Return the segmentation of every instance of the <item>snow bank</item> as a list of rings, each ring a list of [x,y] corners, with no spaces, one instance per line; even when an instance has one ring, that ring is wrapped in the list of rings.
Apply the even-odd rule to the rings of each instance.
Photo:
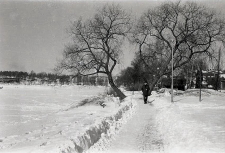
[[[50,152],[54,153],[57,152],[69,153],[74,152],[79,153],[87,151],[90,147],[94,145],[94,143],[96,148],[99,145],[101,145],[101,148],[108,143],[107,141],[117,133],[122,125],[126,123],[127,120],[131,117],[135,110],[136,104],[132,99],[131,97],[127,97],[124,102],[122,102],[120,107],[118,111],[114,114],[110,116],[106,117],[101,120],[96,121],[94,124],[89,127],[88,128],[87,126],[85,131],[74,138],[70,139],[70,142],[60,146],[60,150],[51,150]],[[95,144],[96,142],[99,144]]]
[[[133,96],[130,96],[125,99],[126,102],[121,104],[123,105],[121,109],[114,115],[106,118],[106,120],[105,120],[109,126],[108,127],[106,132],[101,134],[101,137],[98,142],[89,148],[86,152],[87,153],[91,153],[95,152],[104,151],[110,144],[110,143],[114,137],[121,129],[122,125],[126,124],[129,119],[136,113],[137,102],[131,97]]]

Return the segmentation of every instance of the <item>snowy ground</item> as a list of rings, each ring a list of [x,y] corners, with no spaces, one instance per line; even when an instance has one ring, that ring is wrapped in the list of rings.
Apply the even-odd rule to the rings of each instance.
[[[160,98],[161,100],[165,98],[165,107],[162,107],[156,116],[156,122],[158,131],[162,138],[165,152],[172,152],[170,153],[179,152],[187,152],[216,153],[220,153],[225,152],[225,144],[224,146],[225,138],[225,94],[211,90],[203,90],[201,102],[199,102],[199,90],[196,89],[192,90],[188,90],[183,94],[179,96],[175,96],[174,104],[169,104],[168,101],[170,101],[170,97]]]
[[[17,135],[23,133],[29,132],[26,127],[29,127],[30,130],[35,130],[40,128],[41,124],[40,122],[45,122],[46,117],[73,106],[75,106],[82,100],[86,98],[90,98],[92,96],[96,96],[100,93],[104,92],[105,88],[103,87],[98,87],[68,86],[61,87],[53,86],[41,86],[9,85],[2,85],[3,89],[0,90],[0,109],[1,113],[0,120],[1,123],[0,132],[1,137],[6,137],[10,135]]]
[[[64,86],[60,87],[38,86],[30,86],[0,85],[4,87],[0,91],[0,120],[1,124],[0,129],[0,152],[10,153],[15,152],[29,153],[32,152],[50,152],[54,153],[61,152],[85,152],[89,153],[96,152],[118,152],[122,153],[129,152],[151,152],[180,153],[203,153],[207,152],[214,153],[220,153],[225,152],[225,148],[224,144],[225,140],[225,93],[218,92],[211,90],[203,90],[201,102],[199,103],[198,90],[189,90],[185,92],[177,92],[173,103],[170,102],[170,95],[168,91],[163,92],[158,94],[154,92],[149,98],[150,104],[143,104],[142,96],[140,92],[135,92],[133,96],[131,92],[125,92],[128,96],[120,105],[117,98],[111,97],[104,97],[104,99],[95,98],[87,105],[77,107],[82,100],[95,96],[106,91],[106,87],[100,87]],[[98,104],[103,101],[106,103],[105,109]]]
[[[110,96],[98,98],[100,93],[102,94],[107,91],[106,87],[101,87],[69,86],[54,87],[48,86],[33,86],[11,85],[0,85],[4,87],[0,91],[0,137],[0,152],[5,152],[9,153],[14,152],[28,153],[33,152],[51,152],[55,153],[60,152],[82,151],[88,148],[100,138],[102,133],[109,128],[109,122],[115,122],[128,110],[132,105],[125,102],[120,105],[118,99]],[[79,106],[81,101],[85,102],[87,98],[91,98],[92,102],[83,106]],[[104,101],[106,105],[104,108],[98,104]],[[121,125],[114,125],[114,127],[118,127]]]
[[[127,122],[127,123],[113,139],[109,140],[105,140],[105,143],[100,143],[93,146],[89,149],[88,153],[98,153],[102,152],[107,153],[136,153],[140,152],[161,153],[161,152],[168,153],[220,153],[225,152],[225,119],[225,94],[224,94],[210,90],[204,90],[202,93],[202,99],[199,103],[198,90],[189,90],[184,93],[180,92],[174,97],[174,103],[170,103],[170,95],[168,91],[164,93],[158,94],[154,93],[149,99],[152,103],[146,105],[144,104],[140,93],[136,93],[133,98],[137,103],[137,111],[133,118]]]

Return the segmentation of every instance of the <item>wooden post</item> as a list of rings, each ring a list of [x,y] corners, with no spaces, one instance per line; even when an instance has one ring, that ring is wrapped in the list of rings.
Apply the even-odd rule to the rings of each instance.
[[[200,84],[199,88],[200,86],[199,98],[199,102],[201,102],[201,94],[202,82],[202,78],[201,80],[202,76],[202,72],[201,63],[200,64]]]

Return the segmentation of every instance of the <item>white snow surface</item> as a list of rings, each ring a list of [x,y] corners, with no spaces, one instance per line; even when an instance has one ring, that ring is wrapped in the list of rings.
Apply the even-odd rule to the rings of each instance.
[[[0,120],[1,124],[0,129],[0,153],[5,152],[9,153],[18,152],[24,153],[47,152],[57,153],[64,152],[82,152],[86,150],[97,141],[99,140],[104,133],[109,136],[113,134],[108,132],[111,124],[116,128],[119,128],[122,124],[117,120],[121,120],[123,114],[135,106],[130,101],[128,97],[121,105],[118,98],[109,96],[105,97],[104,102],[107,107],[103,107],[96,103],[86,105],[77,107],[82,100],[104,93],[106,91],[106,87],[83,86],[60,86],[62,87],[54,86],[33,86],[11,85],[0,85],[4,87],[0,91]]]
[[[106,107],[103,108],[95,103],[77,107],[81,100],[95,96],[106,91],[106,87],[70,86],[55,87],[43,86],[0,85],[4,88],[0,90],[0,120],[1,124],[0,129],[0,152],[7,153],[15,152],[28,153],[62,153],[79,152],[93,153],[98,152],[111,153],[115,152],[120,153],[152,152],[156,153],[160,152],[167,153],[220,153],[225,152],[225,93],[209,90],[203,90],[201,102],[199,102],[199,90],[195,89],[183,92],[179,91],[175,91],[174,103],[170,103],[170,97],[169,90],[164,89],[159,93],[153,92],[148,101],[152,103],[144,104],[141,92],[130,92],[124,91],[127,97],[121,104],[116,97],[107,96],[104,100]]]
[[[104,140],[101,142],[96,144],[89,149],[88,153],[139,153],[137,152],[164,153],[221,153],[225,152],[225,108],[225,94],[211,90],[203,90],[201,102],[199,102],[199,90],[195,89],[193,90],[189,90],[185,92],[175,91],[174,103],[171,103],[171,97],[168,90],[166,90],[162,93],[153,93],[153,95],[149,97],[149,104],[143,104],[143,100],[140,92],[136,92],[132,100],[137,102],[135,115],[127,122],[111,140]]]

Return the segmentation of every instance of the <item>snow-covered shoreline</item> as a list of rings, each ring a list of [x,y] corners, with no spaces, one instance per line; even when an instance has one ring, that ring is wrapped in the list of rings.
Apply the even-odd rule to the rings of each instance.
[[[127,97],[124,102],[121,104],[120,109],[110,116],[108,116],[98,121],[92,125],[82,134],[78,136],[74,139],[71,139],[72,143],[72,146],[64,146],[64,148],[60,148],[60,152],[67,153],[75,152],[80,153],[84,151],[86,151],[97,142],[99,143],[103,143],[108,140],[117,133],[122,126],[131,117],[135,111],[136,104],[135,102],[131,102],[131,97]],[[54,152],[59,152],[57,151],[51,151]],[[103,145],[105,144],[100,144]]]
[[[107,96],[104,101],[107,106],[103,108],[102,106],[94,104],[89,104],[84,106],[76,107],[79,103],[79,101],[76,102],[70,101],[66,104],[59,104],[58,108],[50,108],[56,106],[54,101],[51,105],[47,101],[44,103],[40,101],[50,97],[61,99],[61,102],[68,101],[68,95],[74,97],[78,94],[82,94],[87,93],[84,95],[84,99],[92,97],[98,93],[102,93],[105,89],[105,87],[77,87],[65,86],[63,87],[33,86],[8,85],[3,88],[1,95],[3,97],[0,101],[2,106],[6,106],[2,109],[1,122],[5,123],[5,128],[1,126],[0,147],[0,152],[44,152],[82,152],[86,150],[101,138],[108,138],[115,134],[117,130],[121,127],[132,114],[135,108],[135,104],[130,97],[127,97],[121,104],[118,98]],[[21,105],[25,100],[30,101],[35,101],[35,105],[30,106],[29,108],[34,107],[34,108],[27,110],[23,108],[22,110],[26,115],[26,111],[32,114],[37,107],[36,105],[41,105],[46,112],[43,114],[35,114],[40,117],[32,121],[26,121],[21,123],[22,130],[20,126],[14,127],[12,132],[17,133],[17,129],[22,131],[18,134],[14,135],[2,136],[4,131],[10,130],[7,126],[12,126],[4,116],[7,115],[7,109],[10,105],[6,104],[12,100],[10,97],[11,94],[17,96],[20,94],[25,94],[22,96],[20,95]],[[26,120],[23,114],[15,114],[15,116],[19,116]],[[24,92],[17,93],[18,90],[22,90]],[[57,97],[58,94],[62,94],[61,96]],[[35,129],[31,130],[34,125]],[[14,104],[12,102],[11,108]],[[23,125],[29,126],[27,128]],[[95,92],[97,88],[98,92]],[[43,95],[40,97],[37,95]],[[26,108],[28,106],[22,106]]]

